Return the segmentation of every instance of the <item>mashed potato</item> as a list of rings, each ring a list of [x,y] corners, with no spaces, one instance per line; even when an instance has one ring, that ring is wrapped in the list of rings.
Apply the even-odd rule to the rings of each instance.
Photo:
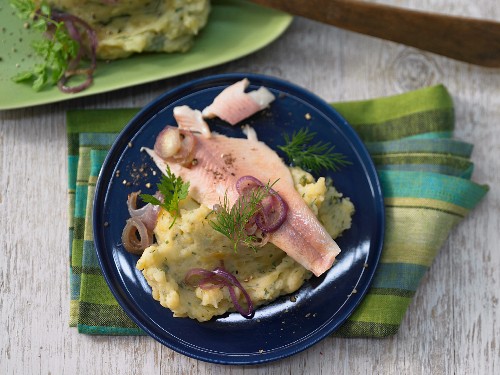
[[[250,296],[255,306],[269,303],[281,295],[288,294],[298,290],[301,286],[312,274],[272,244],[268,244],[254,251],[243,246],[235,253],[229,239],[213,229],[209,224],[211,209],[188,198],[181,203],[180,216],[169,230],[172,218],[168,212],[162,211],[155,229],[157,243],[146,249],[136,265],[152,288],[153,298],[172,311],[176,317],[189,317],[204,322],[215,316],[234,310],[227,288],[204,289],[191,287],[184,283],[184,278],[188,270],[198,267],[213,270],[223,261],[226,269],[237,277]],[[341,194],[322,177],[315,181],[312,175],[298,168],[290,168],[296,188],[313,211],[323,222],[329,233],[337,237],[345,230],[350,228],[354,207],[348,198],[342,198]],[[239,296],[241,305],[245,305],[243,296]]]
[[[210,9],[210,0],[67,0],[48,0],[47,3],[52,7],[72,14],[84,20],[96,31],[99,42],[97,53],[99,59],[115,59],[127,57],[134,53],[145,52],[185,52],[192,46],[194,36],[206,25]],[[42,0],[34,0],[38,3]]]

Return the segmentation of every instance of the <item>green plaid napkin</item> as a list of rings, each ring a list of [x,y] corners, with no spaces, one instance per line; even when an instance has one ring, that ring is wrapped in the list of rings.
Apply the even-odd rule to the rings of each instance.
[[[356,102],[332,104],[351,124],[365,142],[377,167],[385,199],[386,217],[386,236],[380,264],[370,289],[357,310],[334,335],[345,337],[386,337],[396,333],[422,277],[428,269],[449,233],[485,195],[489,188],[470,182],[473,166],[470,157],[472,145],[452,139],[454,113],[452,100],[446,89],[440,85],[390,97]],[[67,115],[70,216],[70,274],[71,298],[70,325],[78,327],[79,332],[91,334],[129,335],[144,334],[123,312],[109,290],[99,268],[93,244],[91,216],[93,195],[98,174],[107,151],[118,133],[135,113],[136,109],[70,111]]]

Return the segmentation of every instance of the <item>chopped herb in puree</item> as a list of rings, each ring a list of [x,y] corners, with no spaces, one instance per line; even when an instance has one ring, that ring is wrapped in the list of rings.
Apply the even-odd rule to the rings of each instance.
[[[96,56],[100,59],[115,59],[127,57],[134,53],[147,52],[185,52],[191,47],[194,37],[206,24],[210,9],[210,0],[120,0],[116,1],[96,0],[49,0],[45,2],[52,7],[74,15],[84,20],[96,31],[99,43]],[[42,0],[33,0],[38,4]]]
[[[236,276],[253,301],[254,306],[264,305],[271,302],[281,295],[292,293],[300,288],[304,281],[310,278],[312,274],[275,246],[270,243],[254,251],[242,245],[235,253],[232,242],[210,226],[211,209],[188,198],[180,202],[180,215],[173,226],[169,229],[174,219],[167,211],[162,210],[155,229],[157,243],[146,249],[136,265],[152,288],[153,298],[172,311],[176,317],[189,317],[204,322],[215,316],[234,310],[227,288],[218,288],[204,289],[187,285],[184,280],[186,273],[193,268],[215,269],[223,262],[225,269]],[[354,212],[354,205],[322,177],[316,181],[313,176],[299,168],[290,168],[295,186],[305,201],[322,222],[329,233],[335,238],[351,226],[351,218]],[[245,300],[238,289],[234,291],[238,294],[240,304],[245,306]]]

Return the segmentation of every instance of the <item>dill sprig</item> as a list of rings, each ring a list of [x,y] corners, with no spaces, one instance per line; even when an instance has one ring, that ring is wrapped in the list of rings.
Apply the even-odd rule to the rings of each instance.
[[[245,227],[251,217],[255,215],[260,208],[260,203],[269,193],[271,188],[277,181],[272,184],[268,183],[261,188],[253,189],[251,193],[240,197],[231,208],[226,191],[222,202],[219,203],[219,207],[214,211],[216,214],[215,220],[209,221],[213,229],[219,232],[231,240],[235,253],[240,243],[256,251],[255,245],[258,241],[257,236],[246,234]]]
[[[187,197],[190,184],[189,182],[184,182],[181,177],[176,177],[171,171],[169,166],[167,164],[166,174],[163,175],[160,181],[157,185],[158,190],[163,197],[163,202],[155,196],[147,194],[141,194],[140,197],[145,202],[160,206],[170,213],[174,219],[169,228],[173,226],[179,214],[179,202]]]
[[[307,128],[303,128],[298,131],[293,133],[290,138],[288,134],[284,134],[285,145],[277,147],[286,154],[290,162],[307,170],[317,173],[323,170],[327,170],[338,171],[344,166],[352,164],[343,154],[334,152],[335,147],[328,142],[319,141],[316,143],[312,143],[317,133],[311,131]]]
[[[31,70],[20,72],[11,78],[16,82],[31,82],[34,90],[39,91],[47,85],[55,85],[63,76],[68,67],[70,61],[78,54],[79,46],[77,42],[70,37],[63,22],[57,22],[51,19],[51,8],[43,1],[38,6],[31,0],[10,0],[10,3],[20,18],[25,21],[26,26],[38,31],[42,34],[50,34],[50,37],[35,41],[32,46],[35,52],[40,58],[41,63],[36,63]]]

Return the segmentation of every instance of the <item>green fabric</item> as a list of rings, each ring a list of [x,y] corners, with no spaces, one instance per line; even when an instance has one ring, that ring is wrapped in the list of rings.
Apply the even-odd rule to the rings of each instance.
[[[381,260],[369,291],[356,311],[334,335],[345,337],[386,337],[396,333],[420,282],[450,232],[485,195],[488,188],[470,181],[474,165],[470,160],[473,145],[453,139],[454,117],[453,102],[446,89],[440,85],[395,96],[363,101],[332,104],[353,126],[366,144],[377,167],[385,199],[386,219],[386,232]],[[134,335],[143,333],[124,313],[112,296],[101,273],[96,256],[92,238],[91,205],[98,174],[108,149],[121,129],[136,113],[136,109],[70,111],[67,115],[70,219],[70,272],[71,300],[70,325],[78,327],[79,332],[91,334]]]

